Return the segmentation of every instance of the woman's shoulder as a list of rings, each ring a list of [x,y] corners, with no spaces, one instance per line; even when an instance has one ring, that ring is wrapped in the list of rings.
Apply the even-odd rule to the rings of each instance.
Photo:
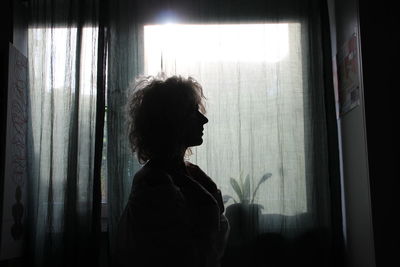
[[[218,189],[216,184],[200,167],[192,163],[188,162],[186,162],[187,169],[190,176],[200,184],[208,191],[212,194],[218,192]]]
[[[195,178],[199,178],[203,180],[203,179],[207,180],[211,182],[213,182],[212,180],[199,166],[192,163],[188,161],[185,162],[188,173]]]
[[[135,174],[132,186],[131,197],[132,202],[138,201],[147,203],[147,205],[157,207],[155,206],[161,207],[168,206],[168,203],[175,203],[183,201],[183,197],[181,192],[179,188],[173,183],[172,179],[169,174],[162,170],[155,168],[151,168],[145,165]]]
[[[137,185],[143,185],[152,187],[163,186],[173,185],[172,179],[171,178],[169,174],[161,169],[152,167],[148,164],[146,164],[135,174],[134,179],[134,183]]]

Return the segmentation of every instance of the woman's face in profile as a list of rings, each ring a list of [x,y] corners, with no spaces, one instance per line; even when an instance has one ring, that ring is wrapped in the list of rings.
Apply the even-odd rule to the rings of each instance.
[[[190,113],[188,117],[187,124],[185,128],[185,145],[188,147],[201,145],[203,143],[203,139],[202,139],[204,127],[203,127],[208,121],[208,120],[199,110],[197,104],[196,106]]]

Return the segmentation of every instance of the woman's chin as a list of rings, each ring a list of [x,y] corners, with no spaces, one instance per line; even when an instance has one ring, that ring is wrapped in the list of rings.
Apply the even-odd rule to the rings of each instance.
[[[195,140],[192,140],[192,142],[190,142],[189,147],[192,147],[201,145],[203,143],[203,139],[201,137]]]

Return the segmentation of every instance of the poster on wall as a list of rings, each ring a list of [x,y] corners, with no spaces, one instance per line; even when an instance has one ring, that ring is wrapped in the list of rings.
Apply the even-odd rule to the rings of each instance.
[[[338,52],[337,59],[337,65],[339,104],[339,110],[341,116],[348,112],[360,104],[360,81],[358,51],[357,47],[358,41],[357,33],[353,33],[351,37],[349,38]]]
[[[0,260],[18,257],[22,256],[24,245],[26,208],[27,152],[26,146],[27,136],[27,103],[28,59],[11,44],[9,46],[9,62],[7,110],[6,135],[5,156],[4,179],[4,191],[0,196],[3,196],[3,204],[1,217],[2,223],[0,246]]]

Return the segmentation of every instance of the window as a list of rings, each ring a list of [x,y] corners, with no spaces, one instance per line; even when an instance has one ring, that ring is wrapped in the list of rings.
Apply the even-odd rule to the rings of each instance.
[[[254,184],[266,173],[272,173],[272,177],[262,185],[256,202],[264,206],[263,213],[271,214],[295,215],[307,211],[306,173],[305,168],[304,114],[305,76],[302,69],[304,57],[301,48],[300,23],[273,24],[165,25],[144,25],[144,42],[145,74],[154,74],[163,71],[169,75],[176,74],[193,76],[202,84],[207,98],[207,115],[210,121],[206,126],[203,145],[194,149],[190,160],[202,167],[217,183],[223,193],[236,197],[229,181],[230,176],[236,178],[249,176]],[[70,114],[61,109],[69,104],[67,94],[74,91],[65,87],[75,85],[75,75],[68,76],[77,59],[74,56],[67,58],[66,53],[75,55],[76,29],[55,28],[51,29],[30,29],[30,39],[45,44],[45,49],[34,57],[36,61],[47,68],[45,74],[52,77],[42,77],[43,73],[31,72],[34,82],[41,81],[44,86],[44,98],[41,103],[50,109],[50,87],[55,95],[53,106],[56,110],[59,125],[53,125],[55,142],[60,146],[53,158],[63,158],[67,143],[65,133]],[[84,108],[79,111],[85,120],[80,124],[94,122],[95,104],[92,97],[96,95],[97,41],[97,28],[83,28],[82,51],[80,61],[80,100]],[[101,182],[103,205],[107,202],[106,146],[107,140],[107,133],[105,128]],[[54,202],[63,201],[63,182],[54,187]],[[83,156],[79,163],[81,172],[85,172],[85,164],[89,166],[88,151],[81,151]],[[65,166],[61,165],[54,171],[56,179],[65,179]],[[94,134],[94,124],[89,127],[81,127],[87,131],[78,133],[83,136]],[[82,191],[82,202],[87,197],[86,191]],[[51,49],[52,54],[48,53],[46,49]]]
[[[210,121],[205,127],[204,142],[202,146],[195,148],[191,160],[203,168],[217,183],[223,193],[235,196],[229,181],[230,176],[236,178],[249,176],[254,185],[266,172],[273,175],[261,186],[256,202],[264,206],[263,213],[275,214],[294,215],[307,211],[307,204],[304,150],[304,76],[302,68],[303,56],[301,50],[300,23],[283,23],[281,24],[177,25],[173,24],[159,25],[145,25],[144,30],[144,54],[146,74],[155,74],[162,71],[169,75],[177,74],[194,76],[202,85],[207,99],[207,114]]]

